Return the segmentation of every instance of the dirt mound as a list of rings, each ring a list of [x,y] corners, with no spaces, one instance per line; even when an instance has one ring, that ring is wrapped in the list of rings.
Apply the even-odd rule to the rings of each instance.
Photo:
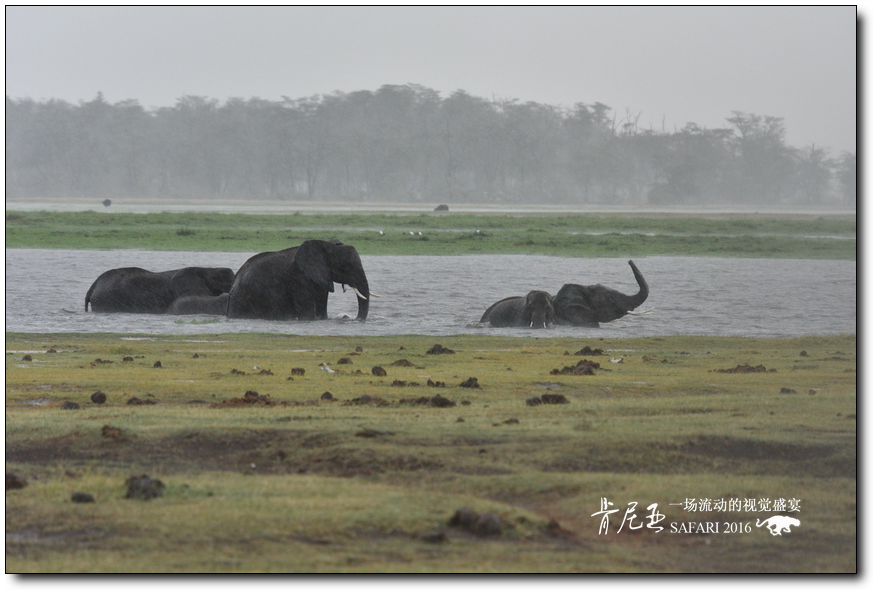
[[[579,356],[586,356],[605,355],[603,349],[597,348],[593,349],[589,346],[586,346],[573,354]]]
[[[163,494],[164,484],[159,480],[151,478],[147,475],[134,476],[127,479],[125,483],[128,487],[125,498],[132,499],[130,498],[147,500],[159,497]]]
[[[526,401],[526,405],[535,406],[545,404],[566,404],[570,401],[562,394],[545,393],[538,397],[531,398]]]
[[[239,407],[265,406],[270,407],[283,406],[287,406],[288,402],[279,402],[271,399],[269,395],[262,396],[258,392],[252,391],[247,391],[242,398],[233,398],[210,404],[210,408]]]
[[[101,433],[104,438],[107,438],[116,442],[126,442],[129,440],[121,428],[116,427],[109,425],[104,425],[102,428]]]
[[[15,473],[6,472],[6,490],[17,489],[22,489],[28,485],[27,481],[18,477]]]
[[[153,405],[157,403],[156,401],[152,400],[143,400],[134,396],[129,399],[126,403],[128,405]]]
[[[714,372],[721,373],[739,373],[743,374],[748,373],[768,372],[767,368],[764,365],[752,366],[748,364],[738,364],[735,368],[721,369],[715,369]],[[776,369],[770,369],[769,372],[776,372]]]
[[[390,402],[380,397],[366,394],[356,398],[343,402],[343,405],[374,405],[380,407],[391,406]]]
[[[392,436],[396,434],[391,431],[380,431],[373,429],[365,429],[356,433],[355,432],[355,436],[365,438],[373,438],[383,436]]]
[[[398,405],[412,405],[444,408],[457,406],[455,402],[437,394],[436,396],[430,397],[407,398],[399,400]]]
[[[427,354],[435,355],[438,354],[455,354],[454,350],[447,348],[439,344],[436,344],[430,348],[426,353]]]
[[[601,368],[599,363],[585,359],[581,359],[575,366],[566,366],[560,369],[553,369],[550,374],[557,375],[567,374],[572,375],[594,375],[594,369],[597,369]]]
[[[502,524],[499,517],[493,513],[486,513],[480,514],[466,507],[457,510],[448,523],[449,526],[461,528],[478,536],[492,536],[501,534],[502,530]]]

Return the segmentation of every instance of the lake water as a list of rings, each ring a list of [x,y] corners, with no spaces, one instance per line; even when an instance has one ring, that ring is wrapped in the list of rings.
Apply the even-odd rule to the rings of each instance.
[[[596,329],[561,326],[546,330],[481,327],[476,324],[487,306],[500,299],[538,289],[555,294],[564,283],[601,284],[632,294],[639,290],[625,259],[591,259],[514,255],[418,256],[361,256],[373,292],[382,296],[372,300],[367,322],[342,321],[342,315],[356,316],[355,294],[350,290],[343,294],[338,284],[329,299],[328,312],[333,319],[315,322],[285,322],[231,319],[212,316],[179,316],[85,313],[84,296],[96,277],[109,269],[134,265],[156,272],[189,266],[227,266],[235,271],[254,253],[48,250],[36,249],[6,249],[6,331],[43,333],[64,332],[102,332],[160,334],[204,334],[254,332],[308,335],[475,334],[548,337],[632,337],[682,335],[774,337],[856,333],[856,261],[664,257],[642,257],[633,259],[650,284],[650,296],[638,311],[652,310],[648,315],[625,317]]]

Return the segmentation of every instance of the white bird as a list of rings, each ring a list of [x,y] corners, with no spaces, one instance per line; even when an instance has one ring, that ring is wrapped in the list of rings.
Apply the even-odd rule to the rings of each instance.
[[[611,358],[610,361],[612,363],[622,363],[624,362],[624,358],[622,357],[618,358]]]
[[[421,236],[422,234],[421,230],[420,232],[419,230],[418,235]]]
[[[409,235],[413,235],[414,236],[415,234],[412,230],[411,232],[410,230]]]
[[[384,235],[384,233],[381,229],[379,232],[379,235]]]
[[[322,370],[328,373],[334,373],[337,371],[335,371],[328,366],[327,365],[326,363],[321,363],[321,370]]]
[[[258,371],[262,369],[257,365],[256,364],[253,368],[254,371]]]

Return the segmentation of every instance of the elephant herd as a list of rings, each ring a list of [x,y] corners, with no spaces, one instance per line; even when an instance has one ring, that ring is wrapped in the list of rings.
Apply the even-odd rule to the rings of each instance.
[[[154,272],[132,267],[109,270],[98,277],[85,295],[85,308],[98,312],[117,312],[171,314],[212,314],[238,318],[277,320],[306,320],[327,319],[327,295],[334,291],[334,283],[351,286],[358,298],[358,320],[366,319],[369,307],[369,285],[359,256],[355,248],[337,241],[307,240],[299,246],[275,252],[264,252],[249,258],[235,274],[230,268],[189,267],[163,272]]]
[[[506,298],[490,306],[480,319],[480,323],[488,323],[497,327],[518,327],[545,328],[553,324],[586,327],[599,327],[600,323],[612,321],[621,318],[641,305],[648,298],[649,290],[647,282],[633,261],[628,261],[640,289],[636,294],[628,295],[599,284],[589,286],[574,284],[564,284],[554,297],[545,291],[537,290],[530,291],[527,295]]]
[[[112,269],[101,274],[89,288],[85,300],[85,311],[166,314],[201,314],[224,315],[230,318],[277,320],[327,320],[327,300],[336,283],[351,287],[357,296],[358,307],[357,320],[366,320],[372,295],[360,257],[355,248],[337,241],[307,240],[298,246],[275,252],[263,252],[250,257],[235,274],[230,268],[191,267],[154,273],[137,267]],[[591,327],[620,318],[640,305],[648,297],[648,285],[634,263],[629,262],[640,288],[636,295],[626,295],[602,285],[587,286],[571,284],[564,285],[554,297],[544,291],[532,291],[525,296],[504,298],[487,309],[480,321],[496,327],[519,327],[542,328],[555,324]]]

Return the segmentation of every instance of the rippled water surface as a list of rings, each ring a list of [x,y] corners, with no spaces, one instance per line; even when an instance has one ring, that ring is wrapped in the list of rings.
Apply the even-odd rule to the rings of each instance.
[[[652,310],[648,315],[626,317],[595,330],[562,326],[547,330],[479,327],[476,323],[487,306],[500,299],[539,288],[555,294],[564,283],[601,284],[632,294],[639,290],[625,259],[576,259],[541,256],[500,255],[434,256],[361,256],[373,292],[382,296],[372,301],[367,322],[342,321],[342,315],[356,316],[354,292],[343,293],[339,287],[329,298],[328,311],[333,320],[314,322],[284,322],[231,319],[213,316],[171,316],[136,314],[102,314],[84,311],[85,292],[104,270],[132,265],[156,271],[192,266],[228,266],[235,271],[254,253],[48,250],[30,249],[6,249],[6,332],[99,332],[193,334],[236,332],[265,332],[306,335],[481,334],[548,337],[571,336],[625,337],[687,335],[778,337],[856,332],[856,265],[855,261],[661,257],[642,257],[634,260],[650,285],[650,296],[639,310]]]

